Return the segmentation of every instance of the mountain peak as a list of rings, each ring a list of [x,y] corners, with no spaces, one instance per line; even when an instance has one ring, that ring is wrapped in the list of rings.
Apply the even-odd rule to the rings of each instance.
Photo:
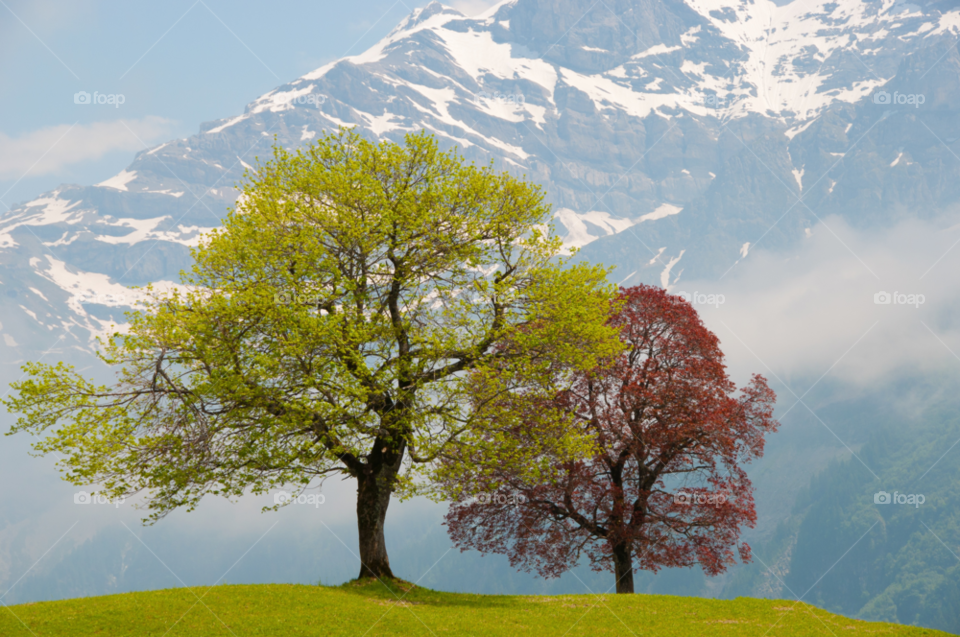
[[[465,14],[434,0],[424,7],[416,9],[395,28],[391,32],[387,37],[409,30],[421,25],[428,20],[436,16],[441,15],[450,16],[450,18],[465,18]]]

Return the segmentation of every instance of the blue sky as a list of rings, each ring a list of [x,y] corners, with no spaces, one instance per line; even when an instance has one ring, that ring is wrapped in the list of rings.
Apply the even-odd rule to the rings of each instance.
[[[347,2],[287,0],[271,4],[246,0],[175,0],[160,3],[93,0],[0,0],[0,173],[0,215],[19,202],[30,200],[62,183],[95,184],[121,171],[142,148],[195,133],[201,123],[241,113],[246,104],[268,91],[330,61],[359,53],[376,42],[415,8],[426,5],[428,0],[351,0]],[[472,16],[495,3],[489,0],[465,0],[446,2]],[[110,103],[76,104],[74,95],[84,92]]]

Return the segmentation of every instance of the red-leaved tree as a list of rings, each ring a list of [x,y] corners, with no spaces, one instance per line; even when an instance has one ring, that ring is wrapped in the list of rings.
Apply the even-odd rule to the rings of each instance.
[[[762,454],[765,434],[777,430],[772,414],[775,394],[758,374],[736,396],[736,387],[728,377],[717,337],[706,328],[690,303],[659,288],[643,285],[622,290],[611,322],[620,329],[624,351],[587,375],[559,368],[552,371],[569,377],[569,390],[546,399],[528,391],[508,390],[494,378],[476,379],[475,405],[491,419],[485,434],[445,455],[442,471],[447,496],[455,499],[446,517],[449,534],[457,547],[508,555],[512,566],[555,578],[587,555],[595,570],[613,570],[618,594],[634,592],[633,570],[700,565],[707,575],[719,574],[735,561],[735,548],[743,562],[750,559],[749,545],[739,542],[742,527],[755,525],[756,516],[751,483],[742,466]],[[575,453],[548,429],[541,427],[541,413],[565,412],[569,423],[589,442],[587,454]],[[512,462],[511,448],[537,448],[539,463]]]

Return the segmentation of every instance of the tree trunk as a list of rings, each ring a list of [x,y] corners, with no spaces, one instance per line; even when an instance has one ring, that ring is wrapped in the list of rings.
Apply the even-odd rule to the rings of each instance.
[[[384,524],[394,481],[400,466],[401,454],[394,463],[380,465],[379,471],[358,475],[357,513],[359,536],[359,547],[361,566],[359,577],[393,578],[384,538]]]
[[[623,543],[613,547],[613,557],[615,569],[616,583],[616,591],[618,594],[623,593],[634,593],[633,565],[632,564],[632,547],[627,543]]]

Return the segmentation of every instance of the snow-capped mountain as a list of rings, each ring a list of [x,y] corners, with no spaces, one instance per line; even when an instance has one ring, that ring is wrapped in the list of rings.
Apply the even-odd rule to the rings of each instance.
[[[960,137],[956,120],[960,58],[953,46],[960,29],[960,11],[946,3],[893,0],[741,0],[509,0],[472,19],[435,2],[414,12],[370,50],[323,66],[253,101],[242,114],[202,125],[199,134],[142,151],[122,173],[95,186],[63,186],[0,217],[0,281],[6,301],[0,314],[4,346],[44,352],[49,346],[89,348],[91,337],[105,330],[137,296],[126,286],[173,281],[190,260],[189,250],[237,198],[236,184],[274,142],[296,147],[339,125],[358,126],[370,136],[398,140],[408,131],[427,129],[474,161],[489,161],[544,185],[555,208],[558,231],[587,258],[618,265],[620,279],[673,286],[683,277],[719,276],[758,245],[775,249],[801,240],[817,217],[841,213],[862,224],[881,223],[922,207],[927,215],[959,201],[960,165],[950,148]],[[6,362],[30,357],[22,350]]]

